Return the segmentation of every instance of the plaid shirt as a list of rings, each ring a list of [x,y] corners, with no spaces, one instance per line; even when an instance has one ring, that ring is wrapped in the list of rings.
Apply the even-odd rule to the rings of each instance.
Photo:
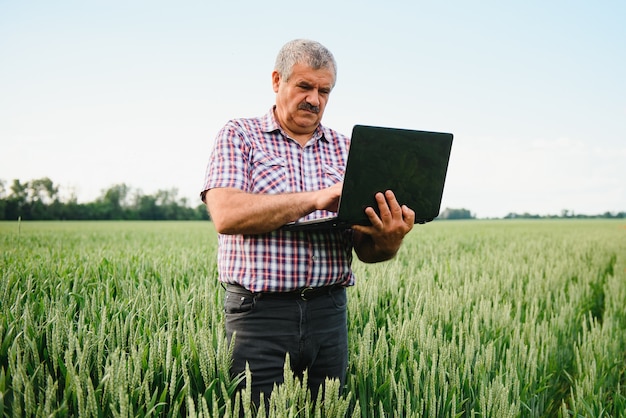
[[[349,139],[333,130],[320,126],[305,147],[288,138],[275,119],[273,109],[263,117],[229,121],[218,134],[207,169],[204,191],[220,187],[236,188],[249,193],[275,194],[318,190],[343,180],[349,144]],[[218,264],[219,278],[221,282],[238,284],[253,292],[284,292],[310,286],[315,287],[339,284],[349,286],[355,284],[351,267],[352,259],[352,230],[288,231],[279,229],[265,234],[251,235],[219,235]],[[330,215],[328,211],[316,211],[305,217],[312,219]]]

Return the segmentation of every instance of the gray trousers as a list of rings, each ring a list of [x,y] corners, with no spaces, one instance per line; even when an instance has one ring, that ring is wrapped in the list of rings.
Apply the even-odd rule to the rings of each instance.
[[[224,303],[227,336],[230,343],[235,334],[235,340],[231,373],[234,377],[244,371],[248,362],[252,376],[252,400],[258,407],[260,393],[264,393],[264,398],[268,401],[274,384],[283,382],[285,356],[289,353],[291,369],[298,376],[308,369],[308,383],[314,400],[327,377],[339,379],[343,388],[345,382],[348,354],[347,329],[347,297],[345,288],[340,287],[309,300],[276,297],[265,294],[253,294],[241,287],[228,285]],[[240,386],[245,387],[245,380]]]

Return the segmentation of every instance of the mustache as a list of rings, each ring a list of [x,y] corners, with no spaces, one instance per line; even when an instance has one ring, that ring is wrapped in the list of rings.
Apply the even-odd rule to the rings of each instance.
[[[298,110],[302,110],[309,111],[313,113],[318,114],[320,111],[320,107],[318,106],[314,106],[307,102],[303,102],[298,105]]]

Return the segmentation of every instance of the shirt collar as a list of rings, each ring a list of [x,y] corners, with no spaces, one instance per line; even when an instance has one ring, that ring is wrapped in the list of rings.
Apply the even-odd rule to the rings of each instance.
[[[274,114],[275,104],[269,111],[262,119],[262,127],[263,131],[269,133],[277,131],[280,131],[283,136],[288,137],[276,119]],[[329,137],[331,137],[328,129],[321,124],[317,128],[312,137],[312,139],[316,140],[323,140],[327,142]]]

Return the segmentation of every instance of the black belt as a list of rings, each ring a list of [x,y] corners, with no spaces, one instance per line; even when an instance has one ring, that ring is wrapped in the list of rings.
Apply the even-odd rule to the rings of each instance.
[[[305,300],[310,300],[325,295],[330,295],[333,291],[345,287],[338,284],[328,286],[316,287],[307,287],[287,292],[262,292],[254,293],[237,284],[227,284],[226,289],[235,293],[272,299]]]

